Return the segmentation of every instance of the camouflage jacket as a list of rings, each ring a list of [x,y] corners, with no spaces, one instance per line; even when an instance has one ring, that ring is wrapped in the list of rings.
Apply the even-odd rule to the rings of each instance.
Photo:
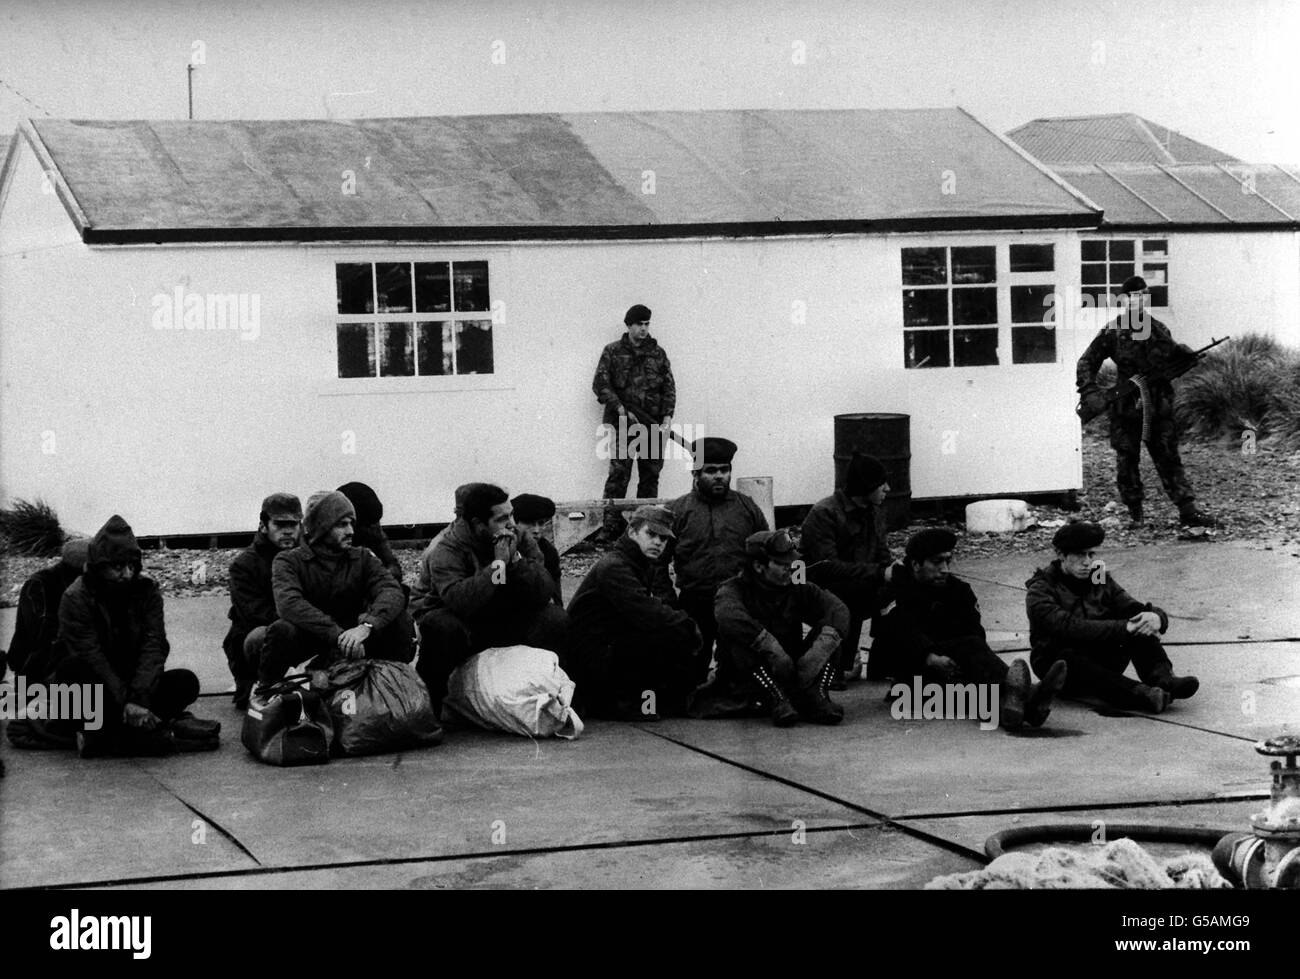
[[[592,386],[599,402],[604,406],[603,423],[617,425],[619,405],[626,401],[641,409],[658,421],[675,412],[676,389],[669,359],[655,339],[648,336],[638,347],[632,344],[625,333],[620,339],[609,344],[602,350]]]
[[[1110,321],[1094,339],[1077,362],[1076,381],[1080,391],[1093,384],[1097,373],[1105,359],[1110,358],[1117,367],[1117,383],[1123,383],[1134,375],[1163,369],[1192,354],[1189,347],[1174,340],[1167,326],[1148,315],[1142,323],[1149,324],[1150,333],[1128,327],[1126,311]],[[1122,414],[1136,414],[1140,409],[1139,399],[1135,389],[1130,395],[1119,398],[1110,410]],[[1149,388],[1156,402],[1172,404],[1173,384],[1169,381],[1149,382]]]

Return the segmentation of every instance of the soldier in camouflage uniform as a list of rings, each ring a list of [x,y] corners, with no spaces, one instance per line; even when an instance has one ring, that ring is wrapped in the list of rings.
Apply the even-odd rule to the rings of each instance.
[[[663,432],[667,431],[675,408],[676,388],[669,360],[663,349],[649,333],[651,310],[637,303],[627,311],[624,322],[628,332],[602,350],[592,387],[604,410],[602,423],[613,426],[617,433],[603,495],[604,499],[622,499],[628,489],[634,457],[638,463],[637,498],[654,498],[658,496],[658,483],[663,464]],[[605,516],[604,532],[611,541],[621,535],[621,517],[610,509]],[[642,433],[638,425],[659,425]]]
[[[1162,369],[1194,353],[1188,346],[1175,342],[1167,326],[1143,312],[1147,300],[1145,280],[1135,275],[1124,282],[1119,293],[1121,311],[1093,340],[1077,363],[1077,387],[1086,404],[1103,397],[1095,376],[1107,357],[1117,365],[1117,384],[1123,384],[1134,375]],[[1171,381],[1148,381],[1149,438],[1146,446],[1168,496],[1177,507],[1183,526],[1213,526],[1218,522],[1195,507],[1195,494],[1182,465],[1174,423],[1174,393]],[[1110,442],[1116,453],[1117,487],[1135,525],[1142,524],[1144,491],[1139,470],[1143,421],[1143,404],[1136,390],[1113,401],[1108,408]]]

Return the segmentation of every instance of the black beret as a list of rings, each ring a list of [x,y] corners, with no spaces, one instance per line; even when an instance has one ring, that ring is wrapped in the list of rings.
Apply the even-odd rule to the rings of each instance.
[[[694,467],[698,469],[707,464],[730,464],[738,448],[734,442],[723,438],[711,437],[705,437],[692,443],[692,452],[694,459]]]
[[[374,490],[366,484],[358,482],[351,482],[338,487],[337,492],[342,493],[351,503],[356,513],[357,524],[361,526],[368,526],[379,523],[383,516],[383,506]]]
[[[1147,284],[1143,277],[1134,275],[1128,278],[1124,281],[1116,295],[1121,295],[1136,292],[1140,293],[1147,289]]]
[[[628,309],[625,315],[624,321],[625,325],[629,325],[634,322],[639,322],[651,320],[651,310],[647,307],[641,304],[635,304]]]
[[[556,504],[550,499],[536,494],[520,494],[512,500],[514,520],[522,522],[533,523],[551,519],[556,511]]]
[[[848,467],[845,479],[845,494],[851,497],[868,495],[887,481],[887,475],[883,465],[875,457],[854,453]]]
[[[1104,530],[1096,523],[1085,521],[1074,521],[1058,529],[1052,541],[1054,547],[1064,553],[1081,553],[1100,545],[1104,539]]]
[[[938,554],[953,551],[958,537],[952,532],[942,528],[926,528],[911,536],[907,542],[905,549],[905,554],[908,560],[923,561]]]

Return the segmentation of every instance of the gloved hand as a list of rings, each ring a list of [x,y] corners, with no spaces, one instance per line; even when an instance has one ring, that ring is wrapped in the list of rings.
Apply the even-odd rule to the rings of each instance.
[[[1080,402],[1077,412],[1081,419],[1086,421],[1104,412],[1108,405],[1104,392],[1094,381],[1080,388]]]

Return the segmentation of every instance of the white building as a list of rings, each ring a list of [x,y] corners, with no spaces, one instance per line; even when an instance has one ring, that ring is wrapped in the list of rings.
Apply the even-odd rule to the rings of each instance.
[[[1092,333],[1041,326],[1053,294],[1078,294],[1081,236],[1094,237],[1101,215],[1087,199],[961,109],[893,111],[738,111],[245,122],[28,121],[10,143],[0,184],[0,498],[46,498],[71,528],[90,531],[117,510],[143,535],[209,534],[251,528],[261,496],[276,489],[305,494],[360,478],[384,499],[386,524],[448,520],[454,486],[478,478],[568,501],[599,496],[607,464],[598,456],[600,410],[590,386],[600,347],[621,335],[623,311],[637,301],[654,309],[652,331],[671,356],[679,393],[676,422],[739,442],[736,474],[774,476],[776,505],[811,503],[833,486],[833,415],[852,411],[909,413],[913,499],[1072,490],[1082,483],[1073,365]],[[689,488],[688,464],[670,460],[660,486],[666,496]]]

